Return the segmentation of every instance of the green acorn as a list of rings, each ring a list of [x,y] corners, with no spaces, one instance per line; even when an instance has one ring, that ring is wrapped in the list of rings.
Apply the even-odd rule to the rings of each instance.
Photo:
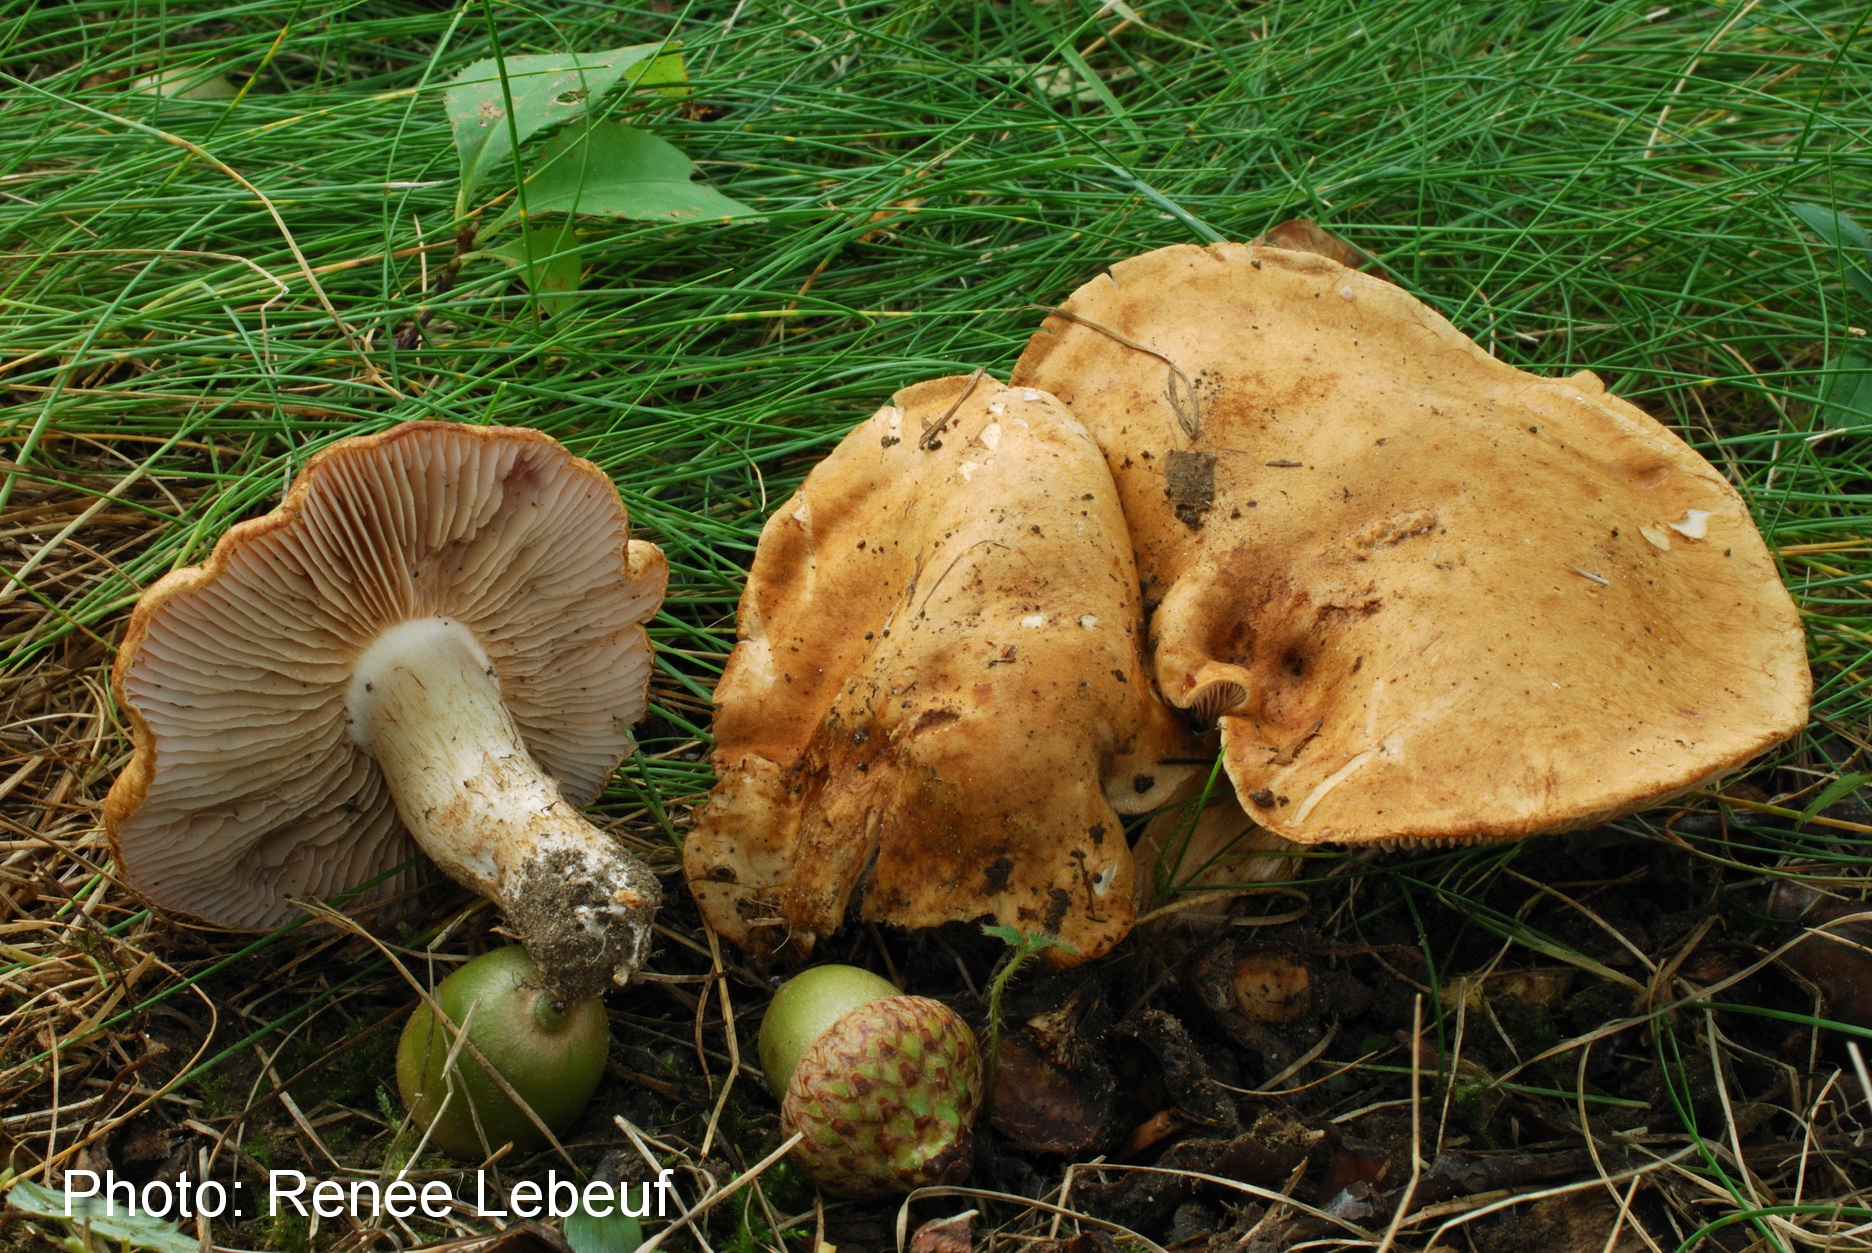
[[[467,1038],[556,1136],[569,1128],[585,1107],[602,1077],[610,1036],[601,997],[567,1003],[541,987],[537,968],[521,946],[513,945],[493,950],[463,965],[436,988],[435,1001],[457,1027],[467,1021]],[[417,1126],[429,1128],[431,1145],[453,1156],[478,1160],[510,1140],[521,1154],[544,1147],[547,1139],[465,1048],[456,1054],[455,1076],[443,1074],[455,1034],[440,1027],[426,1002],[416,1008],[399,1041],[397,1071],[399,1091]]]
[[[972,1127],[981,1099],[982,1066],[979,1047],[967,1024],[951,1009],[930,998],[901,995],[889,982],[858,968],[834,965],[807,970],[779,989],[761,1026],[760,1055],[771,1089],[782,1098],[782,1129],[805,1134],[793,1156],[825,1191],[853,1197],[876,1196],[965,1179],[973,1163]]]

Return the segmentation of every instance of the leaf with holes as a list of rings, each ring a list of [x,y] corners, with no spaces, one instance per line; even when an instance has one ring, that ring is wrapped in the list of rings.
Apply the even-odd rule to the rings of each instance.
[[[443,95],[463,173],[457,208],[465,209],[474,190],[494,168],[511,158],[513,146],[541,130],[584,115],[589,106],[621,82],[655,86],[665,95],[677,90],[686,77],[681,56],[666,43],[648,43],[602,52],[489,58],[471,64],[453,79]],[[510,97],[513,115],[510,121],[506,108]]]
[[[609,123],[565,131],[548,142],[524,185],[527,214],[533,216],[560,213],[660,221],[737,218],[753,215],[756,211],[707,185],[690,181],[696,165],[672,145],[648,133],[621,124]],[[517,205],[496,226],[518,217]]]

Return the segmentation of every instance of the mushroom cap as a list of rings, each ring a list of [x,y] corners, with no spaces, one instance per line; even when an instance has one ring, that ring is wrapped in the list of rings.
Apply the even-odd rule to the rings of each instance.
[[[450,617],[471,629],[493,665],[505,704],[530,751],[575,803],[593,800],[632,743],[629,730],[646,708],[652,652],[642,624],[661,603],[668,569],[656,546],[629,539],[627,514],[605,473],[536,430],[417,422],[336,443],[310,460],[274,513],[230,528],[203,565],[170,572],[145,593],[134,611],[114,669],[114,684],[131,726],[135,753],[104,802],[106,829],[128,885],[155,904],[228,927],[266,930],[299,915],[289,897],[329,897],[384,872],[416,855],[377,764],[351,734],[345,693],[355,660],[385,628],[418,616]],[[351,901],[353,908],[403,887],[394,879]]]
[[[1118,814],[1153,809],[1175,795],[1200,750],[1184,724],[1153,695],[1142,661],[1142,622],[1131,550],[1102,457],[1081,426],[1045,393],[960,376],[916,385],[850,433],[766,524],[740,605],[738,642],[715,693],[717,786],[685,844],[685,875],[706,919],[723,935],[758,953],[800,956],[842,923],[854,899],[863,918],[916,929],[989,916],[1027,932],[1064,939],[1082,960],[1104,952],[1130,929],[1133,867]]]
[[[1152,617],[1155,676],[1166,700],[1220,720],[1225,765],[1248,815],[1278,836],[1302,843],[1504,837],[1604,821],[1730,770],[1803,727],[1811,684],[1798,617],[1743,501],[1712,466],[1664,427],[1583,372],[1563,380],[1533,376],[1494,359],[1424,304],[1393,285],[1319,256],[1272,247],[1169,247],[1123,262],[1079,289],[1031,340],[1014,371],[1015,383],[1051,389],[1095,435],[1113,468]]]

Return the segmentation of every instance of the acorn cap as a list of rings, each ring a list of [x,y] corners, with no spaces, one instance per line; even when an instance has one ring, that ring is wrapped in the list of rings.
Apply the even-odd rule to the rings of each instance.
[[[1403,289],[1320,256],[1277,248],[1219,244],[1165,248],[1121,263],[1084,286],[1032,338],[1014,370],[1014,384],[1051,389],[1093,433],[1110,463],[1135,545],[1151,622],[1155,680],[1167,701],[1220,722],[1225,766],[1248,816],[1278,837],[1306,844],[1505,837],[1600,822],[1708,781],[1794,734],[1804,725],[1810,684],[1800,620],[1742,500],[1711,465],[1663,426],[1583,372],[1564,379],[1539,378],[1493,358]]]
[[[853,1197],[878,1196],[965,1179],[973,1164],[973,1125],[981,1099],[981,1058],[973,1033],[953,1010],[926,997],[896,996],[868,1003],[843,1014],[801,1057],[782,1100],[782,1127],[805,1136],[793,1152],[803,1169],[826,1191]]]
[[[667,570],[656,546],[629,539],[627,515],[605,473],[538,431],[419,421],[337,443],[308,462],[277,511],[229,530],[203,565],[174,571],[148,590],[135,609],[113,673],[136,750],[103,807],[113,849],[130,887],[160,906],[229,927],[261,931],[299,915],[288,897],[328,897],[390,869],[416,854],[380,770],[348,725],[347,688],[359,657],[387,628],[411,619],[443,616],[468,628],[482,648],[525,745],[573,803],[591,801],[633,743],[629,729],[645,712],[652,653],[642,623],[661,601]],[[402,886],[394,881],[370,893],[381,898]]]

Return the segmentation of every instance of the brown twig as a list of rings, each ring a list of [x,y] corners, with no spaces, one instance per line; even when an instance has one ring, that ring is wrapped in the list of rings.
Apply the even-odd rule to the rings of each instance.
[[[468,254],[473,250],[479,224],[478,219],[471,219],[456,233],[453,251],[447,262],[439,269],[429,291],[427,299],[417,316],[398,331],[393,340],[395,347],[403,352],[415,349],[421,341],[423,331],[433,318],[436,311],[435,303],[441,300],[452,288]]]

